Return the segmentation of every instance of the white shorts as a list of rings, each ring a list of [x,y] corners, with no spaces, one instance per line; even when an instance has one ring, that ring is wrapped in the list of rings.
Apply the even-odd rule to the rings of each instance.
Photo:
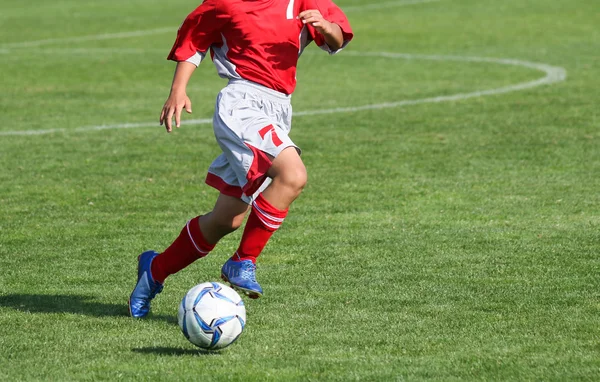
[[[289,96],[255,83],[243,80],[230,80],[229,84],[220,92],[217,98],[213,120],[214,133],[217,141],[223,152],[210,165],[206,179],[206,183],[224,194],[241,199],[249,204],[267,187],[270,181],[266,174],[272,163],[268,155],[275,157],[287,147],[294,147],[301,152],[288,136],[291,127],[292,109]]]

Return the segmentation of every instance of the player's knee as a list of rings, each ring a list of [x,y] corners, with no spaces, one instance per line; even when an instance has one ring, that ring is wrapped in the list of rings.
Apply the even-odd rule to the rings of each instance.
[[[298,171],[296,171],[294,184],[296,189],[300,192],[303,190],[307,183],[308,179],[308,177],[306,169],[303,165]]]
[[[275,186],[282,192],[293,198],[297,197],[301,193],[307,182],[307,171],[295,148],[291,147],[286,149],[276,158],[267,175],[271,177]]]
[[[303,165],[291,168],[281,174],[280,180],[291,192],[296,194],[300,194],[306,185],[308,177],[307,176],[307,171]]]

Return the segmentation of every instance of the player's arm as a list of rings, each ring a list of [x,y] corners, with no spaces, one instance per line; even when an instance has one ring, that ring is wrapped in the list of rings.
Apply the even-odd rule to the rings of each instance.
[[[333,52],[342,48],[344,41],[342,30],[338,24],[329,21],[325,19],[319,10],[315,9],[307,10],[300,13],[297,17],[305,24],[312,25],[316,31],[323,35],[325,42]]]
[[[192,113],[192,106],[191,101],[187,95],[186,91],[187,85],[197,65],[187,61],[180,61],[177,64],[169,96],[162,109],[160,116],[160,124],[165,125],[167,132],[172,132],[172,120],[175,116],[175,127],[180,128],[181,113],[184,108],[187,113]]]
[[[205,0],[193,12],[188,15],[178,30],[177,38],[167,59],[178,62],[176,68],[169,96],[163,107],[160,116],[160,123],[165,125],[167,132],[172,132],[172,119],[175,118],[175,126],[180,127],[181,112],[184,108],[188,113],[192,112],[190,100],[186,93],[186,87],[195,69],[203,60],[212,44],[220,42],[220,29],[227,20],[225,14],[218,9],[219,0]]]

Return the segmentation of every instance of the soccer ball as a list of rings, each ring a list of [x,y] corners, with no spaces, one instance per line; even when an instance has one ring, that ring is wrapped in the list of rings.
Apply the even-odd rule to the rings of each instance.
[[[221,349],[231,344],[241,335],[246,323],[246,314],[244,302],[237,292],[225,285],[215,282],[207,282],[197,285],[188,291],[181,302],[178,312],[178,323],[185,337],[193,344],[201,348],[213,350]]]

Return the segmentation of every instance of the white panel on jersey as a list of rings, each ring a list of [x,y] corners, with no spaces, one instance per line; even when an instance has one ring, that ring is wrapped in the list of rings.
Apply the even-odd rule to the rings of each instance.
[[[338,53],[344,49],[349,43],[351,41],[348,41],[344,40],[342,47],[335,51],[330,48],[326,43],[321,46],[319,46],[319,48],[327,52],[331,55],[334,55]]]
[[[225,36],[222,33],[222,45],[218,47],[214,45],[211,48],[214,53],[213,62],[217,70],[218,75],[222,78],[235,79],[239,79],[243,78],[237,73],[237,68],[235,64],[228,59],[227,54],[229,50]]]
[[[298,56],[300,56],[306,47],[310,42],[308,29],[306,25],[304,25],[300,33],[299,38],[300,47]]]
[[[312,40],[309,40],[309,34],[308,29],[306,25],[304,25],[299,36],[300,47],[299,52],[299,56],[303,53],[304,49],[309,45]],[[349,41],[344,40],[342,47],[340,49],[333,51],[326,43],[318,47],[327,52],[331,55],[335,55],[346,47],[349,43]]]
[[[193,64],[197,67],[198,67],[204,58],[206,54],[207,53],[197,52],[192,56],[185,61]]]

